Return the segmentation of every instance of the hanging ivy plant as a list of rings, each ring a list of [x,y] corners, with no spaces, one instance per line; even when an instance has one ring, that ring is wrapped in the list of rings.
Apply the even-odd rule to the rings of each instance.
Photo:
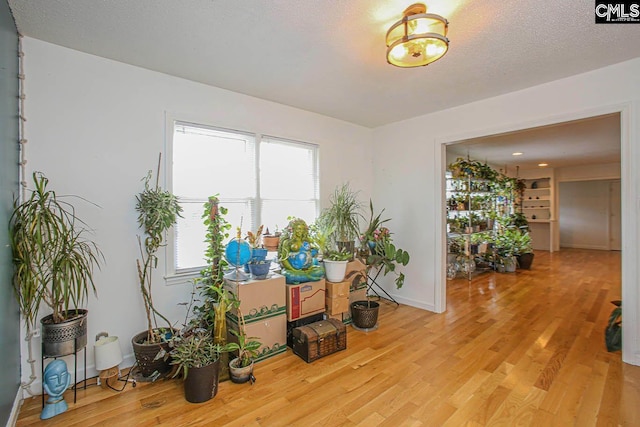
[[[448,167],[454,177],[459,178],[466,178],[470,177],[476,179],[495,180],[499,174],[498,172],[488,165],[479,161],[458,157],[455,162],[451,163]]]

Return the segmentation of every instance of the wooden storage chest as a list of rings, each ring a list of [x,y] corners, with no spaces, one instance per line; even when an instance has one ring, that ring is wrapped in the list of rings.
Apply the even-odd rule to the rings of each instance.
[[[346,349],[346,342],[347,336],[345,324],[332,318],[297,327],[293,331],[293,352],[308,363],[312,362],[320,358],[336,352],[342,350]]]

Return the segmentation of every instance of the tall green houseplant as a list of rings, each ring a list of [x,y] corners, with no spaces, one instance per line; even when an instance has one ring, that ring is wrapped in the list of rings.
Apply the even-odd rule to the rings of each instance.
[[[205,205],[202,217],[207,230],[206,237],[207,248],[205,252],[206,267],[201,272],[201,276],[196,282],[202,298],[199,306],[193,307],[196,317],[194,326],[207,329],[212,333],[214,343],[221,346],[226,346],[227,339],[226,313],[234,307],[239,307],[239,302],[235,296],[224,287],[224,274],[228,264],[224,257],[225,242],[228,237],[231,226],[226,220],[227,209],[219,204],[219,200],[217,195],[210,197]],[[221,355],[220,379],[228,379],[228,354],[224,351]]]
[[[359,235],[359,221],[362,216],[361,211],[362,207],[361,203],[358,199],[358,193],[352,190],[347,182],[340,187],[336,187],[333,194],[330,197],[330,206],[323,214],[328,222],[328,225],[334,229],[333,238],[334,242],[337,243],[339,248],[346,247],[352,254],[354,250],[354,242]]]
[[[163,190],[159,184],[159,174],[160,158],[154,186],[151,184],[152,172],[150,170],[144,179],[144,190],[136,196],[136,210],[138,214],[138,224],[144,233],[144,237],[138,236],[138,241],[140,253],[140,258],[136,260],[140,288],[143,298],[147,320],[147,343],[154,343],[164,340],[164,335],[158,332],[157,317],[161,318],[168,325],[168,329],[172,330],[172,325],[167,318],[158,312],[153,303],[152,292],[152,272],[157,266],[158,259],[157,254],[160,247],[164,246],[164,235],[176,222],[181,215],[182,209],[178,202],[177,197],[167,190]]]
[[[28,330],[33,332],[38,312],[43,302],[52,309],[53,323],[60,323],[77,316],[77,309],[87,301],[89,291],[97,292],[93,278],[94,268],[99,266],[103,256],[96,244],[85,237],[87,232],[86,224],[77,217],[73,205],[60,199],[55,192],[47,187],[49,182],[45,175],[39,172],[33,172],[33,180],[35,187],[28,199],[21,203],[14,201],[13,213],[10,219],[10,241],[15,269],[13,283],[16,296]]]

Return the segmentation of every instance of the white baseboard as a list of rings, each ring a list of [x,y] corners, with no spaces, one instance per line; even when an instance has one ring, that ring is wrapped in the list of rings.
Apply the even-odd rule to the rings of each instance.
[[[9,418],[7,422],[7,427],[13,427],[16,425],[18,418],[20,409],[22,405],[23,401],[23,397],[22,388],[19,386],[17,392]]]
[[[418,308],[433,312],[435,312],[435,305],[421,301],[410,299],[391,293],[389,293],[398,303]],[[376,297],[376,293],[368,295]],[[384,300],[384,293],[380,292],[383,296],[382,297]]]
[[[560,241],[560,247],[563,248],[579,249],[596,250],[604,250],[608,252],[609,248],[605,246],[596,245],[592,245],[570,244],[564,244]]]

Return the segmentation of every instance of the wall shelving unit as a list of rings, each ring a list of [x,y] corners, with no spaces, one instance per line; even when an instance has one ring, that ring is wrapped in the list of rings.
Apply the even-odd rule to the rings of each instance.
[[[519,202],[519,209],[525,216],[529,223],[530,233],[533,249],[540,250],[546,250],[552,252],[558,249],[556,233],[557,225],[555,195],[555,184],[552,170],[548,170],[544,175],[533,176],[533,175],[521,178],[525,183],[526,187],[524,191],[523,197]]]

